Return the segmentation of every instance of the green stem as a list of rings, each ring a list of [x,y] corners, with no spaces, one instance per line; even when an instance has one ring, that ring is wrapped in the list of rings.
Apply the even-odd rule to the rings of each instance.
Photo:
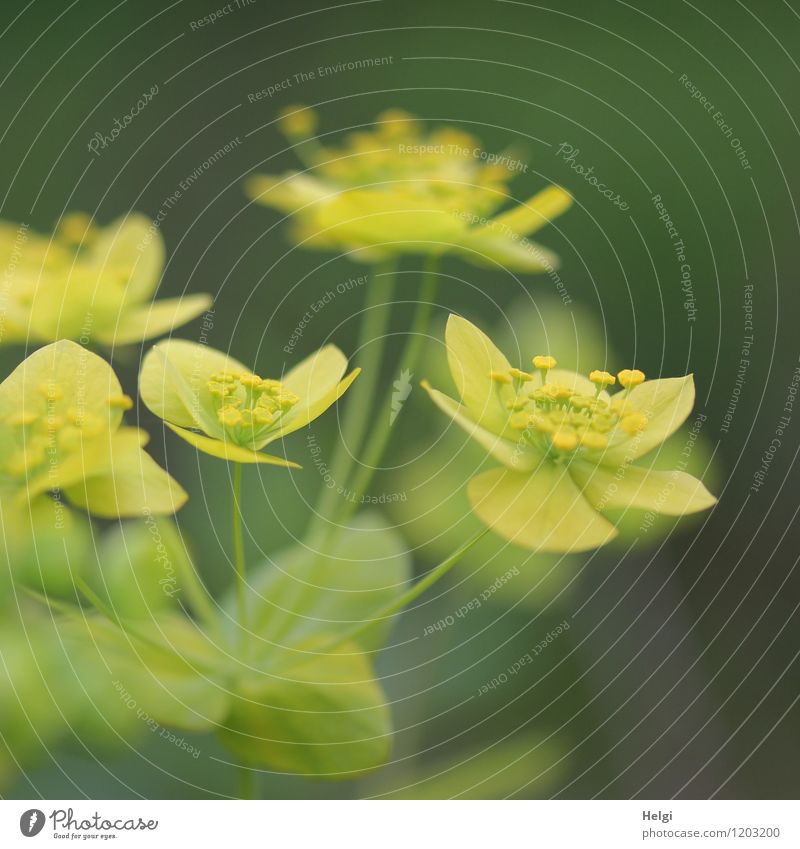
[[[241,504],[242,464],[234,463],[233,481],[232,524],[234,564],[236,579],[237,613],[242,642],[246,643],[247,625],[246,572],[242,527]]]
[[[354,452],[358,450],[370,421],[369,411],[379,376],[389,319],[394,280],[394,263],[388,263],[376,268],[372,279],[367,281],[366,299],[358,341],[359,361],[364,361],[364,348],[370,346],[368,363],[347,394],[347,400],[343,417],[340,437],[337,441],[330,465],[330,475],[334,485],[324,488],[317,504],[308,537],[313,537],[335,514],[338,501],[349,477],[354,463]]]
[[[434,568],[402,595],[383,608],[371,619],[347,630],[319,649],[319,653],[326,652],[346,642],[354,640],[361,636],[371,628],[399,612],[447,574],[475,544],[479,542],[491,529],[487,526],[478,532],[452,554]]]
[[[346,522],[357,508],[361,497],[368,488],[380,462],[390,438],[392,425],[390,414],[393,392],[391,388],[386,392],[384,399],[377,409],[381,424],[374,426],[362,457],[362,464],[350,489],[351,498],[347,500],[345,510],[339,518],[339,522]],[[431,255],[426,261],[423,278],[406,344],[400,358],[400,369],[413,373],[423,349],[432,312],[438,283],[439,258]]]
[[[237,767],[237,798],[244,800],[250,800],[258,798],[256,790],[256,773],[251,769],[242,764]]]

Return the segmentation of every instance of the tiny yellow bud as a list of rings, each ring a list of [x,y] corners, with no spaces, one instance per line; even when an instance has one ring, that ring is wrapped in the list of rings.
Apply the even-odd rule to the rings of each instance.
[[[254,374],[242,374],[239,379],[239,383],[246,388],[253,388],[260,387],[262,383],[262,378]]]
[[[568,451],[574,450],[578,444],[578,437],[575,432],[568,430],[559,430],[552,434],[551,438],[552,446],[559,450]]]
[[[646,416],[639,412],[627,413],[621,420],[620,423],[622,430],[629,434],[635,434],[641,431],[646,427],[648,420]]]
[[[589,375],[589,380],[599,388],[602,388],[616,384],[616,378],[608,372],[604,371],[594,370]]]
[[[273,379],[263,379],[260,384],[261,389],[269,394],[278,394],[282,389],[282,385],[280,381]]]
[[[318,125],[317,113],[309,107],[295,105],[283,109],[278,115],[278,124],[282,132],[291,139],[303,139],[313,135]]]
[[[607,447],[608,443],[608,439],[604,435],[590,430],[588,430],[582,434],[580,439],[581,445],[590,450],[600,450]]]
[[[44,383],[39,385],[38,390],[41,395],[48,401],[53,401],[60,400],[63,396],[63,389],[55,383]]]
[[[242,414],[236,407],[230,406],[226,406],[218,410],[218,418],[221,424],[227,427],[235,426],[241,423],[242,419]]]
[[[527,372],[521,370],[517,368],[512,367],[509,371],[509,373],[513,379],[518,380],[522,382],[527,382],[533,380],[533,375]]]
[[[38,415],[31,411],[20,411],[11,415],[8,420],[10,424],[18,426],[25,426],[33,423],[38,419]]]
[[[274,419],[274,415],[268,410],[258,406],[253,412],[253,418],[258,425],[269,425],[273,423]]]
[[[515,411],[521,411],[526,407],[528,403],[528,399],[521,396],[516,396],[518,397],[508,399],[506,402],[506,406],[508,410]]]
[[[59,235],[65,240],[74,244],[78,244],[89,240],[93,234],[91,222],[91,218],[88,214],[80,212],[72,212],[63,216],[59,224],[58,231]]]
[[[617,376],[620,384],[623,388],[627,389],[635,387],[641,384],[645,381],[645,374],[639,370],[634,370],[626,369],[619,372]]]
[[[510,375],[503,372],[493,371],[489,373],[492,380],[499,384],[511,384],[511,379]]]
[[[529,413],[521,412],[514,412],[509,419],[509,425],[513,428],[519,430],[524,430],[531,424],[531,417]]]
[[[532,358],[532,363],[536,369],[547,370],[555,368],[557,364],[555,357],[544,355],[537,355]]]
[[[120,409],[124,411],[129,410],[133,407],[133,400],[128,396],[123,394],[121,395],[113,396],[109,397],[108,402],[109,406],[113,409]]]

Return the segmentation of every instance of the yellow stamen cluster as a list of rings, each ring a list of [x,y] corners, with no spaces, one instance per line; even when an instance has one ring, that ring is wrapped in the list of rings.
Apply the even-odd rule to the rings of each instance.
[[[278,118],[278,124],[282,132],[291,140],[306,139],[314,134],[318,125],[318,118],[316,112],[311,108],[299,106],[292,106],[280,111]]]
[[[239,444],[250,445],[278,425],[282,416],[298,403],[300,397],[285,388],[281,382],[273,379],[263,379],[256,374],[220,372],[212,376],[206,386],[214,401],[218,420],[223,426],[228,437]]]
[[[39,409],[28,407],[13,412],[5,418],[5,424],[13,428],[13,440],[17,447],[6,458],[3,471],[12,477],[28,477],[41,471],[48,466],[54,467],[61,453],[83,449],[82,444],[83,440],[99,436],[111,427],[111,417],[114,411],[125,411],[134,406],[131,398],[126,395],[111,396],[107,400],[109,418],[81,407],[58,404],[65,396],[63,388],[55,382],[42,383],[37,389],[43,400]]]
[[[389,109],[377,115],[373,126],[349,133],[338,147],[325,147],[316,139],[311,139],[317,128],[317,116],[309,107],[291,106],[279,115],[279,127],[290,140],[304,142],[305,150],[297,153],[322,177],[344,187],[368,187],[377,194],[389,193],[401,205],[423,201],[434,206],[486,215],[494,211],[509,194],[508,185],[518,170],[504,163],[520,161],[501,157],[476,157],[474,152],[483,149],[479,139],[466,132],[449,127],[430,128],[402,109]]]
[[[642,384],[645,380],[645,375],[642,371],[626,369],[619,372],[617,377],[621,386],[626,389],[630,389]]]
[[[533,364],[542,374],[542,379],[536,387],[526,386],[534,376],[515,368],[490,374],[501,402],[509,412],[509,426],[522,432],[524,439],[552,456],[570,455],[579,450],[592,452],[604,450],[616,434],[633,435],[644,429],[648,422],[647,416],[632,406],[629,389],[644,382],[644,374],[638,371],[624,370],[618,375],[623,391],[610,398],[603,390],[618,381],[610,372],[595,370],[590,373],[589,379],[598,388],[595,395],[585,394],[566,385],[547,382],[547,373],[556,366],[556,360],[549,356],[533,357]]]

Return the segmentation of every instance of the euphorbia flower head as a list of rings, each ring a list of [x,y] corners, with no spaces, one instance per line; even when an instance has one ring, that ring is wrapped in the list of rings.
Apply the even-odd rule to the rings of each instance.
[[[115,374],[104,360],[71,341],[64,340],[42,347],[19,365],[0,385],[0,495],[19,506],[52,492],[100,517],[141,516],[143,511],[166,514],[178,510],[188,498],[182,488],[141,449],[148,437],[141,429],[122,426],[123,412],[132,406],[132,400],[124,395]]]
[[[566,210],[572,204],[570,194],[554,185],[498,214],[510,198],[509,181],[519,173],[520,160],[507,155],[489,156],[472,134],[445,126],[425,132],[417,119],[401,110],[389,110],[379,115],[373,130],[350,133],[341,148],[325,148],[312,135],[316,128],[316,115],[307,107],[295,107],[284,111],[279,122],[308,167],[302,172],[292,171],[280,176],[253,176],[246,184],[246,192],[258,202],[292,215],[293,239],[302,246],[325,250],[352,250],[356,259],[370,263],[396,254],[458,254],[475,264],[497,264],[515,271],[538,272],[558,266],[557,256],[526,238]]]
[[[347,360],[339,349],[332,345],[323,347],[286,373],[281,379],[263,378],[232,357],[203,345],[180,340],[170,340],[154,347],[145,357],[140,374],[140,391],[143,402],[176,433],[200,451],[235,462],[298,466],[290,461],[262,453],[260,449],[306,425],[320,415],[338,399],[359,373],[358,368],[345,377]]]
[[[63,339],[96,343],[107,347],[134,343],[169,332],[210,308],[211,297],[199,294],[150,302],[160,280],[165,261],[165,248],[157,227],[145,217],[134,213],[113,222],[106,227],[96,227],[87,215],[73,213],[64,217],[58,230],[51,237],[36,234],[19,225],[0,223],[0,253],[6,269],[6,315],[0,334],[0,343],[47,342]]]
[[[524,547],[541,551],[579,551],[604,545],[616,535],[615,527],[601,514],[604,509],[637,508],[677,516],[709,508],[716,501],[699,480],[682,471],[655,471],[634,463],[673,434],[684,423],[694,404],[693,376],[646,381],[642,371],[626,369],[615,376],[603,370],[593,371],[588,378],[560,368],[550,354],[533,356],[531,371],[514,368],[486,335],[465,319],[451,315],[446,335],[449,366],[461,399],[461,404],[424,384],[435,403],[503,465],[472,478],[467,492],[474,512],[502,536]],[[622,389],[611,396],[606,389],[619,383]]]

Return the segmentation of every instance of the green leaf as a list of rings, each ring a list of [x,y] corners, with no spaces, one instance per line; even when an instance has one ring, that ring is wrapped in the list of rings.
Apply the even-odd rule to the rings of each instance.
[[[173,521],[163,517],[157,523],[155,519],[123,522],[105,532],[99,542],[97,557],[100,568],[98,576],[90,583],[118,616],[124,619],[148,619],[165,610],[174,608],[183,588],[180,579],[183,566],[178,563],[189,559]]]
[[[97,239],[89,245],[85,257],[87,265],[98,268],[100,276],[123,272],[127,274],[126,291],[130,302],[141,302],[150,298],[158,285],[165,261],[166,251],[160,232],[150,219],[138,213],[132,213],[113,222],[99,232]]]
[[[221,439],[205,435],[167,423],[168,427],[185,441],[203,453],[232,462],[251,464],[265,464],[297,469],[301,468],[300,464],[275,456],[266,454],[254,449],[239,445],[226,438]]]
[[[584,551],[604,545],[616,536],[616,529],[592,507],[572,480],[566,468],[551,462],[543,462],[534,474],[521,474],[502,469],[495,469],[482,473],[471,481],[468,488],[469,499],[477,515],[500,535],[516,544],[535,551],[566,552]]]
[[[316,553],[299,544],[282,551],[251,573],[250,607],[248,620],[251,629],[264,641],[263,650],[265,659],[276,652],[276,646],[293,646],[322,634],[335,634],[369,619],[405,591],[411,574],[411,559],[401,536],[385,524],[376,513],[357,516],[352,527],[340,533],[332,547],[324,553]],[[393,623],[389,621],[370,628],[357,642],[364,651],[374,651],[384,644]],[[234,598],[229,598],[226,605],[231,612],[235,609]]]
[[[495,216],[489,227],[523,236],[528,236],[550,223],[569,209],[572,204],[572,198],[570,194],[559,186],[552,185],[542,190],[525,202],[521,202],[516,206]]]
[[[573,461],[569,468],[571,475],[595,509],[631,508],[654,511],[668,515],[679,516],[708,509],[717,501],[700,481],[683,471],[657,471],[630,464],[621,466],[617,470],[580,461]]]
[[[28,502],[3,502],[0,508],[3,529],[0,562],[0,584],[10,578],[25,586],[55,595],[67,594],[74,598],[74,577],[86,573],[92,560],[92,535],[90,523],[85,516],[46,496],[40,496]]]
[[[111,518],[127,516],[141,516],[144,509],[155,515],[168,515],[176,512],[187,502],[188,496],[181,486],[144,451],[140,449],[113,456],[108,473],[90,476],[65,488],[65,493],[73,503],[100,517]]]
[[[685,421],[692,411],[694,405],[695,395],[693,376],[689,375],[684,377],[649,380],[634,388],[629,394],[629,403],[631,408],[643,413],[648,419],[646,427],[638,434],[625,438],[617,444],[612,443],[610,447],[602,453],[601,462],[605,465],[616,467],[625,462],[630,462],[646,454],[669,438]]]
[[[250,676],[238,686],[238,695],[219,735],[221,741],[245,763],[326,779],[349,779],[385,763],[389,756],[392,734],[390,711],[368,661],[353,643],[349,643],[319,657],[298,655],[298,662]],[[305,647],[313,652],[313,643]]]
[[[163,299],[148,304],[131,308],[120,314],[118,322],[102,332],[98,330],[95,335],[99,342],[108,346],[136,343],[165,334],[172,333],[181,326],[209,309],[212,303],[211,296],[204,294],[194,294],[176,298]]]
[[[491,455],[497,459],[510,469],[518,471],[528,471],[537,467],[542,459],[542,455],[519,433],[516,443],[483,428],[473,420],[466,407],[458,404],[447,396],[429,386],[426,381],[423,386],[435,404]]]
[[[186,428],[202,426],[205,431],[213,435],[222,430],[215,416],[210,394],[206,385],[212,375],[218,372],[251,373],[249,369],[238,361],[208,346],[177,339],[171,339],[155,345],[144,357],[139,377],[140,396],[148,409],[167,422]]]
[[[447,321],[446,335],[447,353],[450,371],[462,401],[469,408],[473,418],[483,427],[500,435],[504,432],[508,419],[508,411],[504,405],[505,400],[514,394],[510,387],[498,385],[491,377],[492,372],[508,373],[510,364],[503,354],[485,334],[470,322],[456,315],[451,315]]]
[[[98,669],[108,669],[107,688],[116,689],[143,721],[150,719],[165,726],[193,731],[212,730],[223,720],[230,707],[230,691],[224,675],[225,658],[202,631],[184,616],[167,614],[147,623],[135,622],[136,633],[148,636],[145,640],[105,619],[93,615],[74,620],[62,626],[65,635],[83,645],[83,650],[88,652],[88,643],[93,642],[95,646],[94,657],[87,653],[87,661]]]

